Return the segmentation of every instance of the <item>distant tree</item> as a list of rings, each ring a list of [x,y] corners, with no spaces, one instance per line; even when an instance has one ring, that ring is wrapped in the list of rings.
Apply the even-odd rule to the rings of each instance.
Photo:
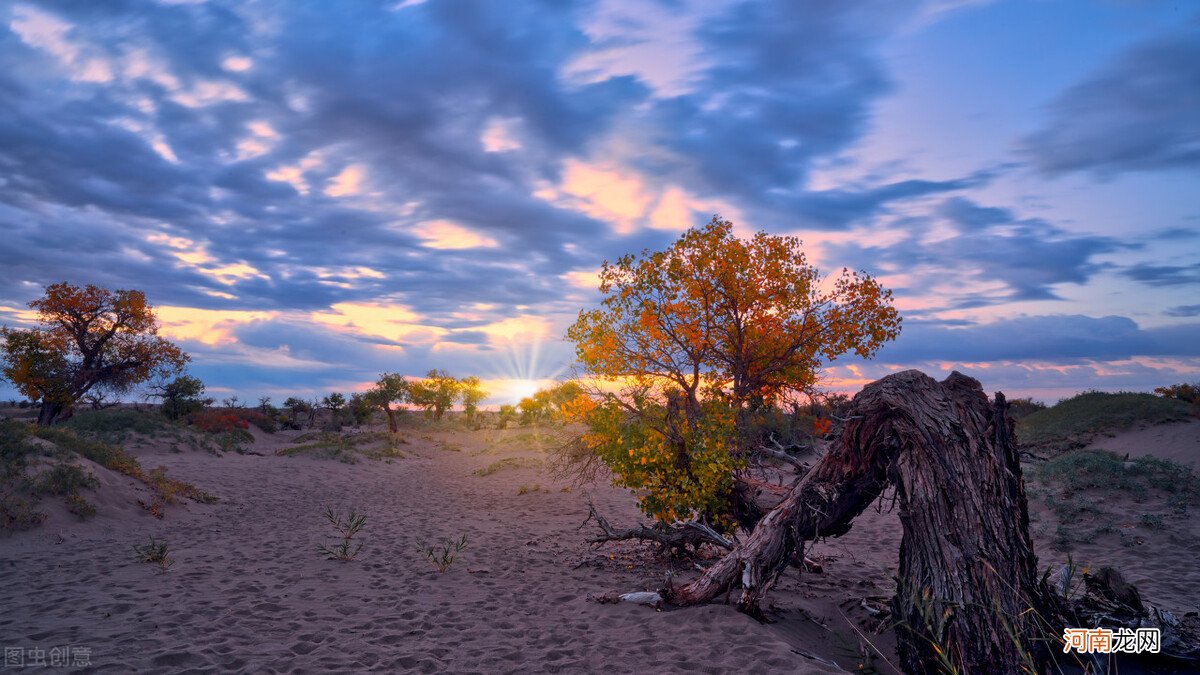
[[[348,412],[355,426],[370,422],[374,410],[380,407],[372,403],[368,392],[362,393],[353,393],[350,398],[347,407]]]
[[[436,419],[441,419],[445,412],[450,409],[458,398],[461,387],[459,381],[452,377],[443,370],[433,369],[427,373],[425,378],[410,383],[410,402],[424,409],[427,415],[431,415]]]
[[[283,407],[289,411],[289,422],[291,427],[295,429],[299,429],[303,428],[304,420],[311,420],[313,413],[313,406],[307,401],[298,397],[293,396],[287,398],[283,403]]]
[[[85,402],[89,404],[92,410],[102,410],[116,405],[119,402],[109,398],[107,392],[100,390],[94,390],[80,398]]]
[[[149,398],[158,398],[162,400],[161,410],[166,417],[173,420],[182,418],[192,413],[197,412],[212,404],[213,399],[202,397],[206,386],[198,378],[188,375],[181,375],[170,382],[150,386]]]
[[[229,397],[222,400],[224,407],[229,408],[240,408],[245,407],[241,401],[238,395],[234,394]]]
[[[488,396],[488,392],[482,389],[480,379],[472,375],[459,380],[459,391],[465,416],[470,419],[474,419],[478,411],[479,404]]]
[[[383,373],[377,382],[375,387],[364,394],[364,399],[373,406],[382,410],[387,416],[390,433],[398,433],[399,429],[396,417],[396,410],[392,408],[392,404],[404,404],[411,400],[410,384],[403,376],[395,373]]]
[[[274,413],[274,409],[271,405],[271,396],[261,396],[258,400],[258,410],[265,415],[271,415]]]
[[[508,424],[518,419],[518,412],[516,406],[509,404],[504,404],[499,407],[497,418],[497,427],[501,429],[507,428]]]
[[[578,383],[574,381],[568,381],[549,388],[542,389],[518,402],[518,408],[520,415],[520,424],[527,425],[561,419],[563,407],[579,396],[585,394],[584,388]]]
[[[41,327],[30,329],[2,328],[4,375],[24,396],[41,402],[37,423],[46,427],[61,417],[82,397],[93,391],[103,390],[118,395],[153,377],[167,377],[182,370],[189,358],[180,348],[157,335],[158,324],[152,308],[141,291],[133,290],[112,291],[91,285],[81,288],[64,282],[47,286],[43,297],[28,303],[38,314]]]
[[[333,392],[323,398],[321,402],[322,406],[330,411],[331,415],[330,423],[332,426],[341,429],[343,411],[346,406],[347,401],[344,395],[337,392]]]
[[[1195,383],[1183,383],[1162,387],[1156,388],[1154,392],[1166,398],[1171,398],[1184,401],[1190,403],[1200,405],[1200,382]]]

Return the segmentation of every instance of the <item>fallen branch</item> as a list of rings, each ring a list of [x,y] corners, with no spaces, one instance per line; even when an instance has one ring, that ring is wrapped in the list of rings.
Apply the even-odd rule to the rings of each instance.
[[[589,517],[580,525],[580,529],[593,520],[601,530],[601,534],[588,540],[591,544],[601,544],[606,542],[628,540],[653,541],[673,550],[682,551],[689,545],[694,550],[706,543],[731,551],[734,546],[733,542],[708,526],[694,521],[675,526],[664,526],[648,527],[642,523],[636,528],[621,530],[614,529],[605,518],[598,513],[593,503],[589,499]]]

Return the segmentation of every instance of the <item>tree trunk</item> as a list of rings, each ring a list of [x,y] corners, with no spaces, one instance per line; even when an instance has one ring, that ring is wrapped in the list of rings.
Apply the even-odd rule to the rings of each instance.
[[[396,418],[395,411],[390,408],[391,407],[385,404],[384,409],[387,416],[390,433],[397,434],[399,430]]]
[[[48,427],[61,417],[68,408],[62,404],[43,399],[41,403],[37,423],[38,426],[44,426]]]
[[[895,486],[903,532],[897,595],[893,602],[902,666],[908,672],[940,672],[949,664],[963,672],[1018,673],[1039,658],[1032,654],[1038,613],[1053,606],[1038,583],[1022,475],[1002,394],[992,406],[977,381],[955,372],[941,384],[917,371],[903,371],[869,385],[855,397],[846,423],[830,449],[776,508],[766,515],[742,544],[692,582],[663,590],[666,601],[679,605],[707,602],[741,584],[740,609],[758,616],[760,603],[794,555],[802,556],[805,542],[846,533],[854,519],[891,484]]]

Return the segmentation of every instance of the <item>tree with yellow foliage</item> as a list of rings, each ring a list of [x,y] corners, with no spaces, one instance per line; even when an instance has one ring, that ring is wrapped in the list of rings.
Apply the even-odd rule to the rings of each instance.
[[[867,359],[899,334],[901,320],[891,301],[891,293],[870,276],[845,270],[829,279],[807,262],[799,238],[758,233],[748,240],[734,236],[732,223],[715,217],[707,225],[688,230],[666,250],[627,255],[602,266],[599,289],[604,296],[600,308],[582,311],[567,333],[583,370],[592,380],[609,383],[604,392],[570,407],[588,429],[581,441],[613,470],[617,482],[639,492],[642,509],[663,523],[696,518],[729,529],[728,496],[734,473],[744,464],[754,411],[777,403],[786,394],[812,389],[823,366],[850,352]]]
[[[0,330],[4,362],[3,375],[26,397],[41,403],[37,424],[47,426],[69,412],[76,401],[90,392],[102,390],[119,394],[155,376],[166,377],[181,372],[189,358],[179,347],[157,335],[158,325],[152,308],[141,291],[133,290],[112,291],[91,285],[81,288],[65,282],[47,286],[43,297],[28,304],[39,314],[40,328]]]

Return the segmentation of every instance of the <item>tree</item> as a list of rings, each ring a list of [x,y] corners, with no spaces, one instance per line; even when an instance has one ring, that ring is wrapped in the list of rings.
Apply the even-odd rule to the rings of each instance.
[[[38,312],[41,327],[29,329],[2,328],[4,359],[3,375],[24,395],[40,402],[38,425],[48,426],[68,412],[80,398],[94,390],[102,390],[118,395],[155,376],[165,378],[182,370],[189,358],[180,348],[157,335],[158,324],[152,308],[141,291],[133,290],[112,291],[91,285],[81,288],[64,282],[47,286],[43,297],[28,304]]]
[[[584,372],[619,389],[594,392],[593,400],[571,407],[577,418],[589,425],[582,441],[612,468],[619,482],[641,493],[643,509],[664,523],[692,516],[730,526],[722,511],[735,471],[744,465],[755,411],[776,403],[784,396],[812,389],[823,366],[850,352],[867,359],[900,332],[900,317],[891,304],[891,293],[868,275],[846,271],[827,279],[807,261],[798,238],[759,233],[746,241],[733,236],[732,224],[715,216],[707,225],[689,230],[664,251],[622,256],[614,263],[605,262],[600,273],[601,308],[582,311],[567,333]]]
[[[370,422],[373,412],[378,406],[372,402],[368,393],[352,393],[347,406],[348,411],[356,427],[365,422]]]
[[[162,399],[162,412],[167,418],[175,420],[202,409],[214,401],[210,398],[202,398],[206,386],[198,378],[188,375],[181,375],[168,383],[153,385],[148,396]]]
[[[389,426],[389,431],[394,434],[399,432],[396,416],[396,411],[392,407],[393,403],[402,404],[411,401],[410,384],[403,376],[395,373],[383,373],[373,389],[369,390],[364,397],[370,404],[383,410],[387,417]]]
[[[410,402],[424,409],[426,414],[440,420],[446,411],[450,409],[458,398],[461,387],[459,381],[449,375],[446,371],[439,369],[431,369],[423,379],[415,381],[410,384]]]
[[[343,394],[337,392],[333,392],[322,399],[322,405],[331,411],[335,419],[338,417],[341,410],[346,404],[346,400]]]
[[[469,376],[459,380],[460,389],[459,393],[462,401],[464,414],[469,419],[473,419],[478,411],[479,404],[488,396],[488,392],[482,388],[479,378],[474,376]]]

